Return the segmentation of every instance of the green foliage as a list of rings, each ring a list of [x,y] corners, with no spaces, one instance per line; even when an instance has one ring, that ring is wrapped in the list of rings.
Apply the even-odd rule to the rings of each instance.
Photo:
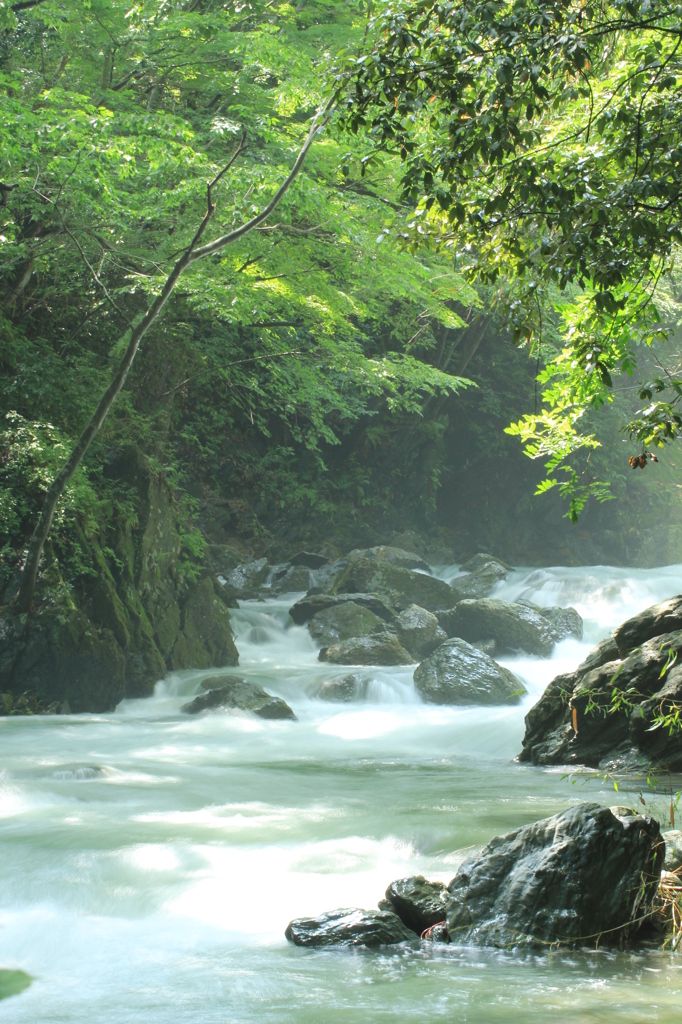
[[[514,432],[527,441],[533,456],[550,452],[562,461],[594,442],[579,435],[580,412],[606,404],[616,375],[635,372],[637,346],[650,346],[670,333],[653,302],[682,238],[678,209],[681,165],[682,63],[679,7],[643,0],[406,0],[380,3],[370,31],[371,50],[350,60],[339,79],[346,103],[345,122],[351,130],[368,132],[376,151],[396,152],[403,160],[403,194],[421,215],[417,230],[453,251],[459,269],[492,286],[502,285],[509,297],[508,321],[519,341],[542,349],[553,305],[563,320],[564,350],[553,360],[545,410],[517,424]],[[627,431],[643,449],[677,438],[681,426],[679,377],[670,372],[664,379],[664,396],[632,418]],[[587,485],[600,497],[604,484]]]
[[[0,433],[0,536],[3,540],[0,550],[0,593],[10,581],[16,566],[22,544],[28,538],[36,513],[51,482],[63,462],[70,443],[61,431],[50,423],[27,421],[15,412],[5,416],[5,427]],[[64,567],[67,573],[78,573],[87,568],[80,563],[80,549],[75,528],[77,523],[86,523],[86,528],[95,529],[98,505],[94,489],[83,473],[78,473],[66,491],[55,516],[53,543],[64,554]]]

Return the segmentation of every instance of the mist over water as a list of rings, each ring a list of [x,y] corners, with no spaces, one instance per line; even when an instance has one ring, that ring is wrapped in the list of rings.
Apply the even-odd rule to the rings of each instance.
[[[287,611],[298,595],[245,603],[233,615],[240,657],[238,673],[282,697],[294,708],[299,721],[272,722],[222,710],[188,717],[179,710],[214,671],[177,673],[158,684],[153,698],[124,702],[113,714],[0,719],[0,815],[3,891],[0,907],[0,966],[24,969],[37,979],[28,991],[0,1005],[0,1018],[20,1024],[246,1024],[250,1022],[401,1024],[412,1021],[503,1022],[678,1022],[682,993],[682,960],[666,953],[556,952],[542,956],[439,946],[382,951],[302,950],[288,946],[282,934],[290,918],[344,906],[374,906],[394,878],[418,873],[447,882],[468,853],[497,834],[586,799],[607,803],[628,801],[595,772],[580,772],[571,783],[563,769],[542,769],[516,764],[525,714],[555,674],[575,668],[595,642],[633,613],[682,590],[682,566],[637,570],[594,567],[517,569],[495,591],[497,598],[574,606],[585,619],[585,640],[559,643],[551,659],[512,657],[500,660],[524,680],[529,692],[521,706],[510,708],[448,708],[423,705],[412,687],[412,667],[352,669],[321,664],[306,628],[291,625]],[[369,682],[367,701],[332,705],[314,697],[320,681],[359,670]],[[450,579],[456,566],[439,573]]]

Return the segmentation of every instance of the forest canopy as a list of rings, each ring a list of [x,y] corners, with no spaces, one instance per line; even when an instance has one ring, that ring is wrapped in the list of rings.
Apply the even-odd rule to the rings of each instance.
[[[576,515],[590,493],[605,497],[603,474],[582,474],[582,450],[598,441],[578,431],[585,411],[609,401],[615,373],[635,374],[638,345],[648,350],[668,332],[677,312],[671,278],[679,236],[680,17],[676,5],[525,2],[364,3],[191,0],[0,0],[0,234],[2,481],[3,586],[20,563],[46,492],[116,371],[133,334],[164,290],[207,212],[206,184],[215,179],[202,260],[184,265],[158,321],[152,322],[117,404],[58,503],[52,552],[79,571],[74,521],[94,530],[109,497],[106,469],[114,454],[130,443],[141,446],[179,490],[189,518],[201,503],[188,492],[247,490],[258,515],[305,509],[323,520],[346,504],[349,519],[383,515],[400,500],[422,521],[433,511],[444,474],[443,444],[477,352],[487,352],[488,384],[480,399],[479,451],[498,451],[497,426],[523,412],[506,398],[505,369],[494,369],[506,322],[538,363],[546,403],[511,427],[551,468],[547,488],[562,480]],[[639,460],[679,432],[680,372],[649,353],[631,428]],[[300,164],[295,163],[319,109],[326,122]],[[294,168],[298,169],[271,216],[260,219]],[[660,316],[666,287],[670,315]]]
[[[551,456],[550,468],[581,446],[595,443],[574,430],[586,408],[608,402],[615,374],[636,372],[638,346],[652,346],[669,335],[672,324],[664,319],[656,301],[667,292],[682,236],[682,5],[648,0],[410,0],[377,5],[367,50],[352,62],[353,90],[346,98],[345,121],[351,129],[368,131],[378,152],[394,152],[402,158],[402,195],[415,206],[414,237],[429,237],[453,251],[458,268],[480,282],[500,288],[508,301],[508,319],[518,339],[549,359],[543,375],[545,408],[515,426],[533,453]],[[649,449],[678,437],[682,423],[679,409],[682,390],[679,367],[666,361],[653,381],[641,381],[640,398],[645,404],[627,426],[638,447],[637,460],[650,458]],[[547,343],[556,324],[563,344],[556,355]]]

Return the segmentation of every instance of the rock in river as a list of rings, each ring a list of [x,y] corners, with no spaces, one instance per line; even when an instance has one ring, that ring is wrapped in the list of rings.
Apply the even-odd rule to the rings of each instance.
[[[517,703],[526,691],[519,679],[484,653],[463,640],[456,638],[447,641],[439,646],[436,651],[418,666],[414,674],[415,686],[426,702],[438,704],[461,705],[496,705]]]
[[[405,649],[394,634],[386,632],[382,632],[370,636],[358,637],[332,644],[328,647],[321,650],[319,656],[319,660],[344,665],[404,665],[413,663],[414,659]]]
[[[463,864],[450,884],[447,923],[451,941],[506,947],[533,946],[543,948],[556,944],[574,946],[619,945],[633,937],[652,910],[665,852],[658,824],[650,818],[583,803],[557,815],[538,821],[491,841],[482,852]]]
[[[429,881],[422,876],[413,876],[396,880],[390,884],[386,891],[385,897],[391,908],[400,918],[406,926],[419,935],[432,926],[445,920],[448,900],[448,889],[443,883]]]
[[[250,712],[266,719],[296,719],[295,714],[285,701],[270,694],[262,688],[239,677],[212,677],[203,681],[202,686],[203,692],[180,708],[185,713],[194,715],[209,709],[228,708]]]
[[[285,937],[295,945],[317,947],[336,945],[375,947],[415,940],[415,934],[400,919],[395,913],[387,910],[371,911],[345,908],[328,912],[314,918],[301,918],[292,920],[286,928]]]
[[[448,622],[451,636],[459,637],[471,643],[479,641],[494,640],[497,652],[504,653],[523,651],[529,654],[546,657],[551,654],[555,641],[555,632],[547,619],[537,611],[527,606],[488,598],[462,600],[450,611]]]
[[[520,759],[540,764],[583,764],[617,770],[652,766],[658,770],[682,771],[682,742],[679,730],[670,727],[682,703],[682,629],[674,628],[682,616],[682,597],[655,606],[629,620],[596,648],[575,672],[555,678],[526,717],[526,729]]]

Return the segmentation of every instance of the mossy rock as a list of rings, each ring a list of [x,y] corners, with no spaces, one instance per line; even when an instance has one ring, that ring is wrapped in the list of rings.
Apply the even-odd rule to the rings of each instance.
[[[234,666],[238,664],[238,654],[233,638],[229,610],[215,592],[212,578],[206,577],[193,588],[182,611],[182,624],[181,631],[173,651],[170,667],[175,669],[188,668],[208,668],[216,666]]]

